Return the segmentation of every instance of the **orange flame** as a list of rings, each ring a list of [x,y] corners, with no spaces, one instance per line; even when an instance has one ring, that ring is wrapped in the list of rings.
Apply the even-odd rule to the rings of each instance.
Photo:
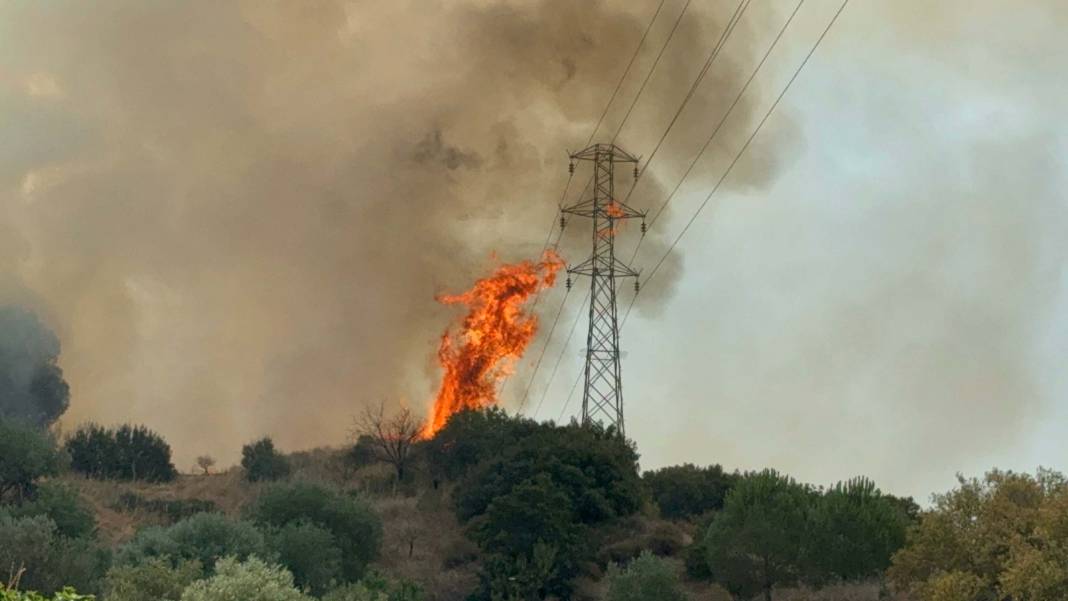
[[[461,410],[487,407],[498,403],[496,392],[497,384],[512,373],[515,361],[520,358],[537,331],[537,317],[523,312],[523,304],[537,291],[553,285],[557,273],[565,264],[553,250],[547,250],[539,262],[524,261],[513,265],[502,265],[489,277],[478,280],[470,290],[458,295],[445,295],[438,297],[440,303],[465,305],[469,310],[458,332],[450,328],[443,334],[437,356],[445,372],[429,420],[424,429],[424,437],[431,437],[444,426],[450,417]]]

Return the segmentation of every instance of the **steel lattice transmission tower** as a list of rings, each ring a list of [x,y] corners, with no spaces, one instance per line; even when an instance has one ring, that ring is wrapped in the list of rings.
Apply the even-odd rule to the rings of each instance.
[[[613,426],[624,435],[624,424],[617,305],[617,279],[634,278],[636,291],[638,272],[615,257],[615,238],[620,221],[641,217],[643,235],[645,231],[645,213],[633,209],[617,199],[614,192],[615,165],[622,163],[633,164],[635,179],[638,174],[637,164],[639,159],[613,144],[596,144],[570,155],[570,168],[573,174],[576,161],[591,161],[593,165],[592,196],[562,209],[563,213],[590,218],[593,224],[592,255],[582,263],[568,267],[567,286],[571,286],[571,275],[581,275],[590,277],[591,285],[582,410],[582,423],[599,422],[606,426]],[[566,219],[561,215],[561,228]]]

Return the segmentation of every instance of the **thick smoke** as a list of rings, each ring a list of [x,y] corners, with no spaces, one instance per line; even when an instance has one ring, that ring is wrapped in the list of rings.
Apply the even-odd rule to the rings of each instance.
[[[566,149],[577,150],[585,141],[654,7],[627,2],[411,2],[221,3],[8,3],[0,11],[0,106],[7,117],[0,132],[0,281],[21,291],[58,326],[74,397],[69,420],[140,421],[169,437],[182,463],[203,452],[232,460],[240,443],[270,433],[285,448],[340,441],[360,405],[379,398],[400,398],[422,408],[432,394],[436,340],[453,313],[433,301],[436,293],[462,290],[495,261],[537,256],[566,175]],[[648,152],[734,7],[692,8],[619,142],[636,153]],[[600,132],[613,132],[682,3],[670,2]],[[742,80],[733,61],[749,58],[745,25],[710,77],[717,83],[698,105],[714,113]],[[635,203],[644,209],[658,202],[660,172],[655,169]],[[682,139],[657,160],[669,166],[693,151],[699,140]],[[565,238],[565,257],[579,262],[583,251]],[[650,240],[650,256],[665,247]]]
[[[56,335],[42,324],[34,314],[18,307],[0,306],[0,417],[13,419],[40,426],[46,426],[54,422],[67,408],[69,401],[69,388],[57,363],[60,345]]]

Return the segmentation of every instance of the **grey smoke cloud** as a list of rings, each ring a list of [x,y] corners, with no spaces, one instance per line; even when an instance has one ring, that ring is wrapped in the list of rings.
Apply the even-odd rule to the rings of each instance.
[[[0,107],[5,115],[0,140],[0,282],[48,318],[65,344],[62,364],[73,389],[68,421],[143,422],[168,437],[181,464],[205,452],[229,461],[247,439],[270,433],[284,449],[341,441],[358,407],[385,397],[422,407],[433,393],[435,343],[454,313],[434,302],[435,293],[462,290],[497,260],[529,258],[539,251],[566,173],[566,151],[583,143],[653,10],[633,3],[544,0],[532,2],[366,2],[145,4],[140,2],[9,4],[0,9]],[[724,7],[693,8],[665,57],[671,66],[655,79],[619,142],[641,146],[680,97],[729,14]],[[671,21],[661,18],[602,131],[615,128]],[[737,79],[731,60],[723,60],[715,75],[721,83]],[[564,242],[567,258],[581,260],[582,248]],[[744,54],[746,33],[742,27],[735,51]],[[666,15],[683,6],[669,1]]]

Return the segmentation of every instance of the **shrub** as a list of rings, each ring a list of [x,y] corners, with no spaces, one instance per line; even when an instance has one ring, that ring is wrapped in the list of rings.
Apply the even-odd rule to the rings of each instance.
[[[424,595],[419,587],[407,581],[392,581],[376,573],[371,573],[359,582],[346,584],[332,590],[322,597],[322,601],[422,601]]]
[[[54,522],[46,516],[16,517],[0,514],[0,566],[10,569],[26,568],[20,580],[20,587],[50,595],[68,585],[87,592],[95,591],[100,577],[107,566],[108,554],[93,542],[85,539],[71,539],[59,536]]]
[[[69,406],[69,388],[57,363],[60,347],[59,339],[31,312],[12,306],[0,307],[0,418],[14,419],[39,428],[50,426]]]
[[[251,522],[232,520],[218,513],[201,513],[185,519],[167,527],[151,527],[140,530],[133,539],[119,550],[116,562],[122,565],[139,565],[156,558],[167,559],[175,566],[183,561],[196,560],[208,570],[220,558],[229,556],[242,560],[254,555],[270,559],[264,536]]]
[[[291,470],[289,463],[275,448],[273,442],[268,436],[259,440],[244,446],[242,450],[242,460],[241,464],[245,471],[246,479],[251,482],[266,481],[273,481],[287,477]]]
[[[14,517],[45,516],[51,519],[56,526],[56,531],[59,536],[70,538],[78,538],[91,537],[96,531],[96,520],[92,510],[72,487],[58,483],[46,483],[36,490],[32,499],[7,509],[8,513]]]
[[[6,589],[4,585],[0,582],[0,601],[93,601],[96,599],[91,595],[80,595],[73,587],[66,587],[60,591],[57,591],[52,597],[40,595],[38,592],[23,592]]]
[[[108,571],[105,578],[103,588],[105,598],[109,601],[177,601],[187,586],[202,576],[204,570],[197,560],[179,562],[176,566],[164,559],[156,558],[135,566],[115,566]]]
[[[28,425],[8,419],[0,419],[0,503],[7,498],[22,499],[31,495],[36,481],[40,478],[57,474],[60,467],[60,457],[54,441],[48,433]]]
[[[921,514],[920,522],[909,531],[905,547],[894,555],[887,575],[894,584],[923,601],[954,601],[958,599],[1018,599],[1030,601],[1050,601],[1068,599],[1068,496],[1068,482],[1058,473],[1041,469],[1035,476],[995,470],[978,479],[959,479],[959,487],[947,493],[935,496],[933,509]]]
[[[270,542],[281,564],[291,571],[298,588],[320,595],[340,579],[342,554],[331,532],[311,522],[300,520],[284,525],[271,535]]]
[[[727,473],[718,465],[700,468],[690,464],[685,464],[643,473],[642,479],[652,498],[658,506],[663,516],[670,519],[686,519],[696,517],[711,511],[722,509],[726,495],[737,480],[740,475]]]
[[[145,427],[127,424],[114,428],[107,428],[94,424],[81,425],[67,440],[64,447],[71,457],[71,468],[75,471],[95,479],[141,480],[152,482],[166,482],[175,479],[177,472],[171,461],[171,449],[161,436]]]
[[[382,522],[369,505],[362,500],[315,484],[298,482],[274,485],[267,490],[247,508],[247,515],[256,522],[265,526],[281,528],[290,524],[302,522],[313,524],[330,533],[341,552],[341,574],[344,579],[354,582],[362,576],[367,565],[378,556],[382,538]]]
[[[294,586],[293,576],[283,568],[269,565],[260,559],[253,557],[239,563],[235,558],[230,557],[219,560],[215,567],[215,575],[210,578],[193,582],[181,596],[181,601],[312,601]]]
[[[201,513],[217,512],[217,506],[213,501],[201,499],[148,499],[134,492],[124,492],[119,495],[117,502],[111,508],[120,511],[128,511],[143,510],[158,514],[166,518],[168,522],[172,524],[185,518]]]
[[[681,589],[677,575],[669,563],[665,560],[659,558],[646,551],[624,568],[614,565],[610,566],[606,578],[608,587],[606,601],[686,601],[687,597]]]

